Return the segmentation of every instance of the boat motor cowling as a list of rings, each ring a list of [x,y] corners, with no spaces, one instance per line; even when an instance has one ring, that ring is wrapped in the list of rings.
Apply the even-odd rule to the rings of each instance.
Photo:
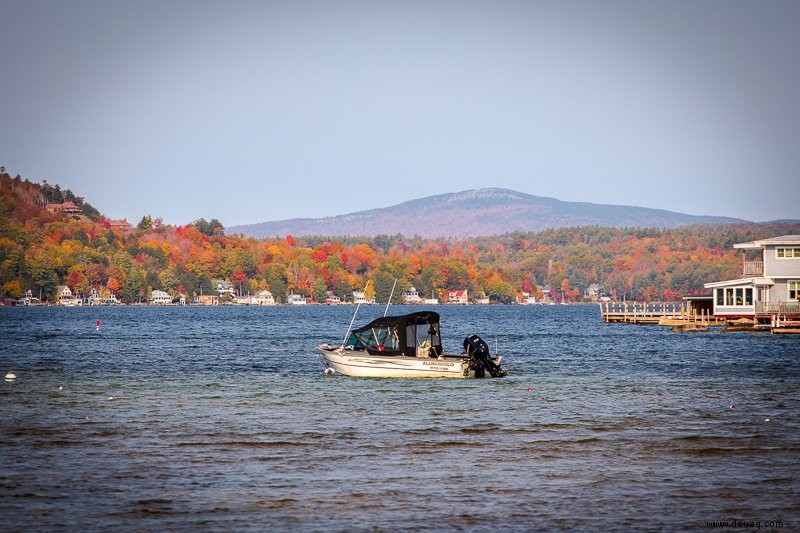
[[[474,370],[476,378],[484,378],[487,370],[492,377],[501,377],[506,375],[505,371],[501,369],[499,365],[494,362],[491,356],[488,345],[477,335],[470,335],[464,339],[464,352],[470,356],[470,362],[469,366],[470,370]]]

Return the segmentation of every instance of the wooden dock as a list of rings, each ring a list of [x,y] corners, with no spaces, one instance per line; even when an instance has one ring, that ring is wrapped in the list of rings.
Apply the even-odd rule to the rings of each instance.
[[[727,332],[744,331],[767,331],[778,334],[800,334],[800,303],[792,302],[780,302],[760,305],[752,318],[744,317],[714,317],[709,306],[710,300],[703,305],[702,298],[688,298],[681,302],[599,302],[602,319],[608,323],[653,324],[670,327],[675,331],[705,331],[712,327],[723,327]]]
[[[725,321],[714,317],[704,310],[696,310],[690,307],[687,302],[600,302],[601,316],[604,321],[608,323],[649,324],[667,326],[680,329],[698,329],[724,325]]]

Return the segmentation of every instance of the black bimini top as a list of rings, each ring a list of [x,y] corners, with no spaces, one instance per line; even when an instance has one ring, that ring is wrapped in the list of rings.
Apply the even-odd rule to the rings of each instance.
[[[400,316],[389,316],[376,319],[364,326],[353,330],[346,344],[356,349],[362,349],[373,355],[396,355],[417,356],[420,350],[428,350],[429,356],[437,356],[442,353],[441,339],[438,313],[430,311],[422,311]]]

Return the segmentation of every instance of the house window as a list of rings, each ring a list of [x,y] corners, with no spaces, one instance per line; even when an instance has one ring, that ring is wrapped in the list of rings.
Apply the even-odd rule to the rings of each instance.
[[[776,250],[776,258],[783,259],[800,258],[800,248],[793,248],[778,247]]]
[[[716,289],[716,306],[753,306],[753,289],[750,287],[738,287],[734,288]],[[798,295],[800,295],[800,282],[798,282]]]
[[[800,300],[800,281],[788,281],[788,294],[790,300]]]

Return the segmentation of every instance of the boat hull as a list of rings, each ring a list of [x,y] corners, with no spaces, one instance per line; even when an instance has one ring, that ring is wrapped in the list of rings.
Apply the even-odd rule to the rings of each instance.
[[[318,347],[317,352],[324,358],[326,366],[345,376],[358,377],[399,378],[467,378],[474,377],[474,372],[469,369],[469,361],[466,356],[458,355],[445,355],[441,358],[430,358],[399,356],[380,356],[370,355],[364,352]]]

